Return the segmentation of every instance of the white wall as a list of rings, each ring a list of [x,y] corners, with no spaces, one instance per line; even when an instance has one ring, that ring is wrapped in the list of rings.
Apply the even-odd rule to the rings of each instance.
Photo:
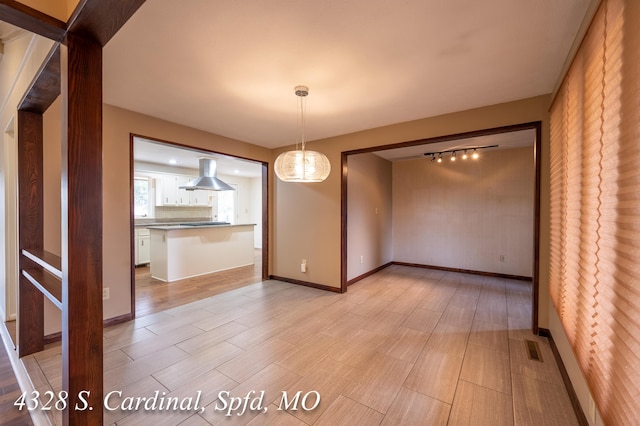
[[[392,243],[392,167],[390,162],[370,153],[352,155],[348,156],[347,219],[347,280],[353,279],[393,260]]]
[[[441,164],[424,159],[393,162],[393,241],[395,261],[531,277],[533,262],[534,196],[534,167],[532,147],[515,149],[482,151],[480,159],[452,162],[447,159]]]

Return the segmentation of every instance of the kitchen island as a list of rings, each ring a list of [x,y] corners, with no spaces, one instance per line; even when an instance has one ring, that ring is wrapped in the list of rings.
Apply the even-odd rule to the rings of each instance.
[[[153,278],[164,281],[169,282],[210,273],[254,264],[254,230],[255,224],[241,224],[237,225],[210,223],[186,223],[173,225],[155,226],[148,226],[150,234],[150,271]]]

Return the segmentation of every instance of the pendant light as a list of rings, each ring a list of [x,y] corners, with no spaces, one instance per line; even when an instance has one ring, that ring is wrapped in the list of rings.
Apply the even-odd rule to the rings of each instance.
[[[296,86],[295,93],[299,98],[299,106],[301,126],[301,139],[300,143],[301,149],[297,149],[299,144],[296,144],[296,150],[284,152],[277,157],[274,166],[275,172],[278,178],[285,182],[322,182],[329,176],[331,167],[328,159],[324,154],[314,151],[305,150],[305,137],[304,133],[305,121],[305,98],[308,94],[309,90],[306,86]]]

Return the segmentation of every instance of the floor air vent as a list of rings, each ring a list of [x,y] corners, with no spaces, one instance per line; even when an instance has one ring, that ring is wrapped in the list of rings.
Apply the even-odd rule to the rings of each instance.
[[[538,343],[534,341],[529,340],[525,340],[525,343],[527,347],[527,348],[528,359],[543,362],[539,347]]]

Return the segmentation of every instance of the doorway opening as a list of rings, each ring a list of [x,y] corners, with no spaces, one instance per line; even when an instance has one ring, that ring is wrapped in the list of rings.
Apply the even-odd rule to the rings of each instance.
[[[2,262],[0,266],[0,307],[2,319],[6,325],[15,347],[17,342],[16,337],[16,330],[18,283],[18,237],[17,233],[18,223],[18,211],[17,168],[18,163],[17,144],[15,139],[14,122],[12,117],[5,129],[0,150],[0,222],[0,258]]]
[[[531,327],[534,333],[538,334],[538,313],[540,230],[540,177],[541,121],[516,125],[349,151],[342,152],[342,198],[341,292],[345,292],[348,285],[392,264],[396,264],[519,279],[531,279]],[[464,199],[451,200],[463,193],[447,182],[464,182],[466,178],[459,169],[449,168],[446,172],[446,179],[441,182],[434,191],[424,179],[427,166],[445,166],[460,163],[466,150],[469,159],[473,148],[485,147],[497,150],[496,144],[508,148],[528,149],[529,159],[524,165],[530,177],[525,190],[531,195],[517,208],[526,210],[525,215],[519,219],[521,232],[524,236],[520,244],[525,250],[519,257],[520,268],[511,272],[505,265],[512,253],[501,253],[508,244],[496,243],[496,251],[488,254],[497,264],[489,265],[487,259],[473,259],[477,262],[455,263],[455,253],[445,253],[447,236],[465,241],[459,227],[473,228],[473,214],[464,213],[453,217],[446,209],[436,212],[436,219],[428,214],[415,216],[415,210],[427,211],[429,206],[439,208],[445,203],[465,203]],[[367,175],[354,169],[353,162],[360,154],[367,154],[371,157],[390,161],[393,166],[387,165],[388,188],[376,192],[377,202],[385,202],[380,193],[388,193],[388,210],[393,209],[393,218],[390,211],[385,212],[386,218],[381,217],[384,213],[365,199],[355,202],[363,204],[370,214],[376,216],[372,223],[385,230],[375,236],[361,232],[350,234],[353,222],[364,224],[367,218],[352,217],[358,214],[353,205],[353,195],[363,198],[364,191],[353,186],[360,174],[365,180]],[[403,212],[398,200],[401,195],[391,183],[391,170],[394,170],[393,178],[401,177],[406,185],[417,185],[425,188],[431,199],[420,201],[422,207],[413,205]],[[360,254],[359,248],[369,249],[376,246],[376,241],[356,241],[355,235],[365,235],[369,238],[376,238],[380,247],[384,247],[383,241],[393,240],[393,251]],[[419,241],[424,229],[432,226],[438,241],[430,241],[431,247],[421,246]],[[475,252],[486,250],[481,239],[482,235],[477,234]],[[374,182],[366,181],[367,188],[384,186],[386,182]],[[414,221],[404,228],[398,224],[409,217],[413,217]],[[402,170],[405,160],[408,168],[413,167],[412,172],[403,174],[396,171]],[[490,214],[489,207],[479,207],[478,214]],[[378,255],[378,259],[367,266],[367,256]],[[403,238],[410,240],[412,244],[395,244]],[[408,200],[415,199],[416,193],[407,193]],[[511,237],[503,233],[500,237],[504,242]],[[487,193],[491,194],[491,183],[487,182]],[[496,233],[502,232],[498,223]],[[381,225],[377,223],[384,220],[388,222]],[[438,158],[443,158],[443,163],[438,163]],[[509,195],[505,194],[504,200],[508,201]]]
[[[211,151],[155,138],[131,134],[131,232],[132,262],[131,283],[132,313],[137,317],[176,307],[240,287],[256,283],[268,278],[268,184],[267,163]],[[186,190],[188,186],[203,175],[205,169],[229,190],[208,190],[200,183],[197,190]],[[169,235],[181,244],[178,252],[161,245],[170,240]],[[197,250],[200,261],[191,262],[190,250]],[[227,242],[243,245],[226,246]],[[211,259],[211,267],[203,265]]]

